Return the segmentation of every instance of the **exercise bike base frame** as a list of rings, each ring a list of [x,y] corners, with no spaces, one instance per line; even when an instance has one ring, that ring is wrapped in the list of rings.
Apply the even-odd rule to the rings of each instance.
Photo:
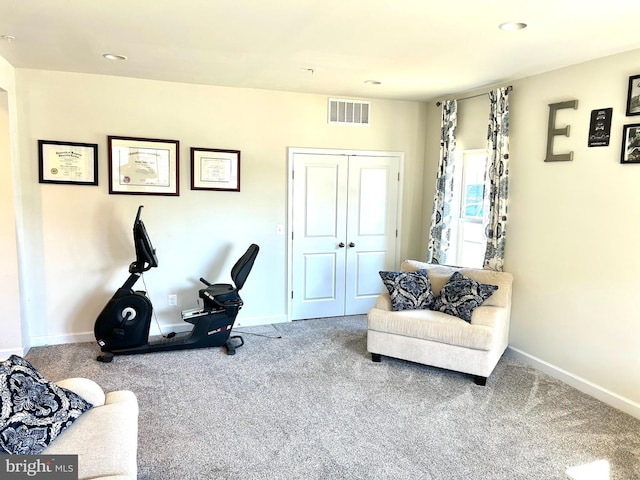
[[[193,329],[189,332],[178,334],[172,338],[164,338],[146,343],[139,346],[120,348],[101,347],[102,352],[118,355],[128,355],[166,351],[225,346],[229,355],[235,354],[235,350],[244,344],[244,340],[238,345],[230,342],[230,338],[242,338],[238,336],[229,337],[238,311],[232,311],[230,316],[227,308],[216,311],[206,312],[196,318],[182,318],[186,321],[194,325]]]

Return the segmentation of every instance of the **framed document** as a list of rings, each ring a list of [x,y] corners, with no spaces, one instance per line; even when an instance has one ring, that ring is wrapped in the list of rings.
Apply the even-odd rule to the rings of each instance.
[[[191,148],[191,190],[205,190],[240,191],[240,162],[241,152],[237,150],[207,149],[200,148]]]
[[[42,140],[38,140],[39,152],[39,183],[75,184],[80,185],[98,185],[98,148],[96,144]]]
[[[128,137],[108,136],[109,172],[109,194],[137,194],[179,196],[179,141],[174,140],[151,139]]]

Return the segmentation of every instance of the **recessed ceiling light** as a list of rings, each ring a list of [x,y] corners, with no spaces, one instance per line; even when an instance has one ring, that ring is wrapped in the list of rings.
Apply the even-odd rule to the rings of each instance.
[[[370,85],[380,85],[381,83],[380,81],[374,80],[365,80],[365,82],[363,83]]]
[[[109,60],[127,60],[128,57],[123,55],[115,54],[103,54],[103,57]]]
[[[507,22],[499,25],[499,28],[504,31],[512,31],[519,30],[523,29],[527,27],[527,24],[522,22]]]

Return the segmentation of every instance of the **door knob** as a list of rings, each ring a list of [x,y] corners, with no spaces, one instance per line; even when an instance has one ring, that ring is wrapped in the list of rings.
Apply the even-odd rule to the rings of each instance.
[[[355,243],[354,242],[350,242],[349,245],[349,247],[355,247]]]
[[[341,248],[344,248],[345,246],[346,245],[342,242],[340,242],[338,246]]]

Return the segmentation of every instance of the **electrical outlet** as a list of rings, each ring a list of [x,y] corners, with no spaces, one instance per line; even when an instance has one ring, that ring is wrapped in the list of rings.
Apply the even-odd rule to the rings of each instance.
[[[171,306],[177,306],[177,295],[175,294],[170,294],[168,297],[168,305]]]

